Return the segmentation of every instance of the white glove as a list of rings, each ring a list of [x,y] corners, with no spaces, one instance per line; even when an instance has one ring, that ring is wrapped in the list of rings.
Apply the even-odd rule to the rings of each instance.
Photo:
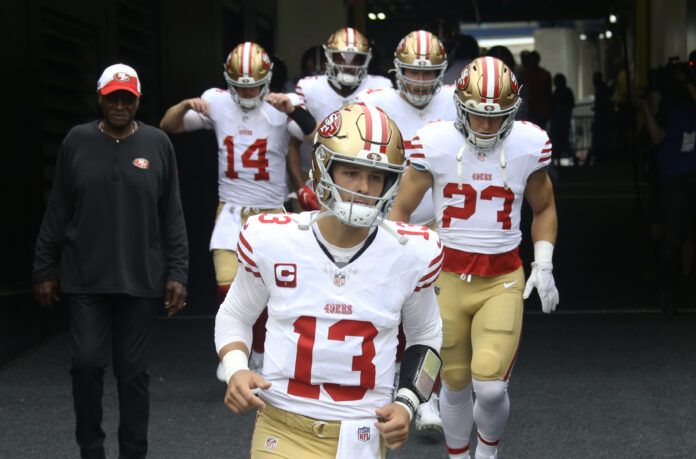
[[[552,273],[552,263],[553,245],[546,241],[539,241],[534,244],[535,252],[535,261],[531,264],[532,270],[524,288],[523,298],[527,300],[534,287],[536,288],[542,304],[542,312],[547,313],[554,311],[559,301],[559,296]]]

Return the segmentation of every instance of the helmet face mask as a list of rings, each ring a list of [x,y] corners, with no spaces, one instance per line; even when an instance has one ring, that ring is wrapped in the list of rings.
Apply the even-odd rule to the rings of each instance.
[[[350,104],[331,114],[322,122],[315,138],[312,165],[312,175],[315,191],[323,208],[345,224],[357,227],[372,227],[378,225],[386,215],[396,195],[405,166],[403,143],[400,132],[394,123],[379,109],[360,104]],[[338,185],[334,179],[333,171],[336,164],[344,164],[365,167],[385,172],[384,185],[379,196],[372,196],[360,193]]]
[[[223,74],[233,100],[244,110],[251,110],[259,106],[269,92],[269,88],[273,65],[268,55],[262,47],[252,42],[246,42],[236,46],[230,53],[224,65],[224,70]],[[256,88],[260,88],[258,95],[251,97],[242,97],[238,94],[241,88]]]
[[[337,87],[346,87],[353,88],[358,86],[367,75],[368,66],[371,59],[371,49],[366,38],[359,32],[352,28],[343,28],[334,33],[323,46],[326,59],[326,74],[330,82]]]
[[[442,85],[447,65],[447,58],[444,47],[438,38],[429,32],[422,30],[410,33],[401,40],[394,54],[394,62],[397,84],[399,90],[409,102],[418,107],[426,106]],[[419,79],[414,72],[428,72]]]
[[[492,57],[480,57],[471,62],[468,66],[464,68],[456,84],[454,100],[457,111],[457,121],[455,125],[465,137],[467,142],[478,151],[490,151],[511,132],[514,122],[514,118],[521,102],[519,95],[519,85],[512,71],[501,61]],[[472,126],[469,115],[475,115],[481,117],[503,117],[498,129],[494,132],[488,133],[477,132]]]

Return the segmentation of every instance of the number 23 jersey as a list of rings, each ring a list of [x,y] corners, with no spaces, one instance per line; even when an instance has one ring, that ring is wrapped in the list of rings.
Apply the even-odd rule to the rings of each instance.
[[[267,214],[250,218],[240,237],[238,253],[243,268],[262,280],[269,294],[263,377],[273,385],[260,395],[274,406],[310,417],[327,420],[371,418],[375,416],[374,410],[392,401],[398,327],[403,315],[404,327],[413,331],[412,337],[439,335],[441,323],[432,285],[439,274],[443,251],[437,235],[425,227],[388,222],[394,229],[408,235],[409,241],[403,245],[381,228],[376,229],[357,258],[342,268],[337,267],[323,251],[313,232],[316,227],[301,231],[297,223],[308,224],[313,213],[308,212],[292,216]]]
[[[455,127],[453,122],[437,122],[429,124],[418,130],[417,137],[421,142],[409,154],[413,165],[427,170],[433,177],[433,199],[437,221],[437,231],[446,247],[470,253],[485,254],[498,254],[508,252],[518,247],[521,241],[520,221],[521,217],[521,207],[528,178],[533,173],[548,166],[551,158],[551,144],[545,131],[531,123],[516,121],[509,135],[493,150],[485,154],[479,154],[467,144],[461,156],[461,161],[456,160],[459,149],[465,141],[462,135]],[[503,154],[506,165],[504,173],[500,162]]]

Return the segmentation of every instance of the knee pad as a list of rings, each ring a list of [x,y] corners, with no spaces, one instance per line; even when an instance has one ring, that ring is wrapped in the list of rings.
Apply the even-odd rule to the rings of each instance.
[[[441,370],[441,377],[447,387],[454,391],[461,391],[468,385],[471,383],[471,369],[468,367],[457,365],[445,365],[443,361],[443,366]]]
[[[477,402],[484,405],[491,404],[498,404],[504,399],[507,392],[507,381],[498,380],[492,381],[481,381],[474,378],[472,383]]]
[[[492,378],[501,371],[502,359],[500,355],[491,349],[484,349],[479,351],[474,352],[471,367],[471,371],[473,374],[482,378]]]

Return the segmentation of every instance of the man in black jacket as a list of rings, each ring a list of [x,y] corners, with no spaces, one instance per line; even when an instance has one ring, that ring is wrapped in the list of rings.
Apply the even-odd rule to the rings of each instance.
[[[33,270],[34,292],[38,302],[49,306],[62,292],[69,302],[72,340],[72,380],[77,440],[83,458],[104,458],[101,399],[103,390],[103,377],[111,345],[120,406],[119,457],[140,458],[146,455],[149,406],[147,360],[157,312],[163,302],[169,316],[185,307],[188,260],[187,238],[179,192],[175,153],[165,132],[134,120],[141,99],[140,82],[134,68],[118,63],[105,69],[97,84],[98,102],[103,118],[74,127],[66,136],[59,149],[52,191],[37,240]]]

